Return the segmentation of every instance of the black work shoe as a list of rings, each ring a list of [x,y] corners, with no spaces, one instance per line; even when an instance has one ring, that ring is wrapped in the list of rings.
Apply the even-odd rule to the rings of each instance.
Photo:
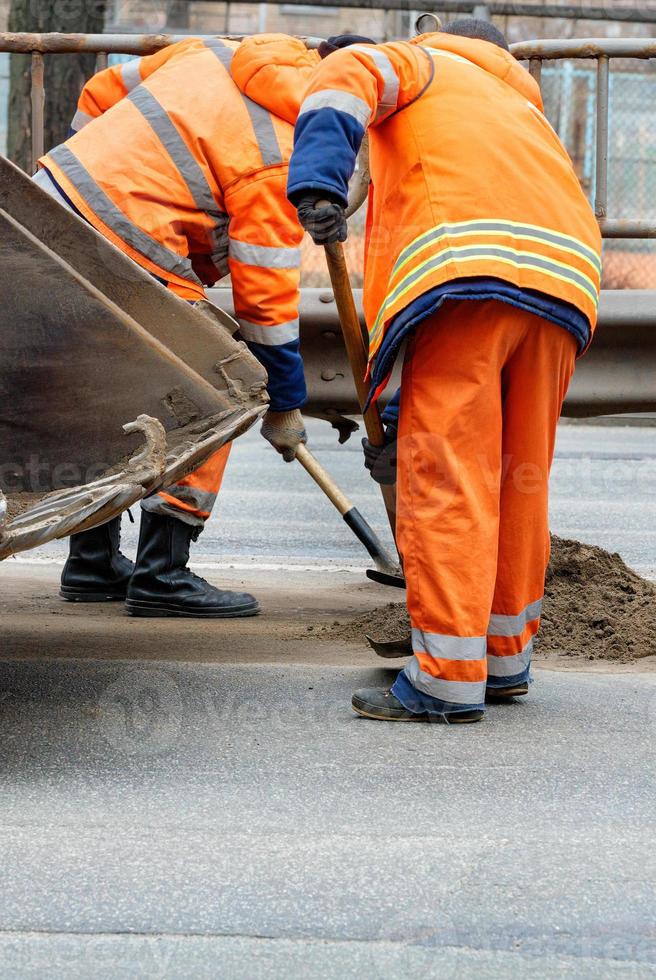
[[[98,602],[124,600],[127,594],[128,584],[134,568],[133,563],[119,551],[121,520],[120,516],[100,526],[71,536],[69,555],[62,572],[60,594],[65,600],[75,602]]]
[[[503,700],[508,700],[513,698],[522,696],[527,694],[529,687],[528,682],[524,682],[506,687],[486,687],[486,701]]]
[[[484,715],[484,710],[475,710],[460,712],[450,712],[443,715],[434,715],[426,712],[419,714],[408,711],[389,689],[383,689],[370,688],[356,691],[352,698],[352,708],[360,715],[371,719],[380,720],[410,722],[420,722],[471,723],[481,720]]]
[[[217,589],[187,568],[190,544],[200,533],[199,529],[176,518],[157,514],[142,510],[139,544],[135,569],[128,588],[126,606],[128,613],[134,616],[149,617],[177,616],[205,618],[224,618],[254,616],[260,611],[257,600],[250,594]]]

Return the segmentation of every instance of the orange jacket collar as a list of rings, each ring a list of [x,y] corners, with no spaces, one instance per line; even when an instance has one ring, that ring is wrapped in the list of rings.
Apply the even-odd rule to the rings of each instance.
[[[541,111],[543,106],[539,87],[533,78],[519,63],[511,53],[487,41],[462,37],[441,32],[420,35],[409,42],[423,47],[444,50],[464,58],[503,80],[526,98]]]

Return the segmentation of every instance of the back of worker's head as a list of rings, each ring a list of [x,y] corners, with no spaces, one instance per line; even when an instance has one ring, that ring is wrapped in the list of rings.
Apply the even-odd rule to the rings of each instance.
[[[487,41],[506,50],[510,49],[503,33],[494,25],[487,21],[472,18],[468,18],[450,22],[441,28],[440,32],[459,36]]]
[[[322,40],[318,47],[319,56],[323,59],[333,52],[354,44],[359,44],[363,43],[370,44],[375,44],[376,42],[365,36],[353,34],[344,34],[329,37],[327,40]]]

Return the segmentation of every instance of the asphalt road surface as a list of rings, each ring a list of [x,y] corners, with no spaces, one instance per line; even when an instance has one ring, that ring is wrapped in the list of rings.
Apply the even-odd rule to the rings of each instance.
[[[8,978],[303,978],[608,978],[656,976],[656,852],[653,827],[656,774],[656,673],[653,662],[624,670],[538,670],[529,698],[490,710],[479,726],[389,725],[359,719],[349,711],[350,693],[357,686],[388,683],[392,675],[367,650],[315,639],[316,624],[401,596],[363,581],[361,549],[299,467],[283,464],[253,434],[237,444],[218,511],[195,551],[211,580],[252,583],[268,607],[262,617],[212,626],[174,621],[131,621],[116,607],[76,607],[55,599],[61,543],[0,566],[0,612],[4,647],[0,651],[0,978]],[[551,496],[554,531],[617,550],[635,568],[656,578],[656,429],[562,427]],[[339,448],[327,426],[311,425],[311,445],[372,521],[384,532],[380,502],[362,469],[357,442]],[[134,528],[127,527],[128,550],[134,547]]]
[[[367,564],[367,555],[299,463],[285,464],[254,429],[235,444],[215,512],[193,551],[197,562],[249,566],[301,565],[361,569]],[[551,520],[553,532],[616,551],[642,575],[656,578],[656,427],[617,427],[566,424],[560,427],[552,477]],[[363,466],[359,432],[343,446],[338,445],[336,433],[327,423],[311,420],[308,425],[309,446],[387,543],[388,528],[379,493]],[[26,555],[27,560],[63,559],[67,548],[63,541]],[[128,551],[134,553],[138,525],[132,526],[123,518],[124,536]]]

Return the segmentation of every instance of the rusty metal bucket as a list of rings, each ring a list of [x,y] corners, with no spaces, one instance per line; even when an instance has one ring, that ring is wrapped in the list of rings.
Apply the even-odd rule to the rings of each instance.
[[[255,422],[267,408],[266,372],[243,344],[233,340],[234,321],[206,303],[193,307],[174,296],[77,216],[64,209],[8,161],[0,157],[0,299],[2,306],[0,338],[0,558],[108,520],[141,498],[178,479]]]

